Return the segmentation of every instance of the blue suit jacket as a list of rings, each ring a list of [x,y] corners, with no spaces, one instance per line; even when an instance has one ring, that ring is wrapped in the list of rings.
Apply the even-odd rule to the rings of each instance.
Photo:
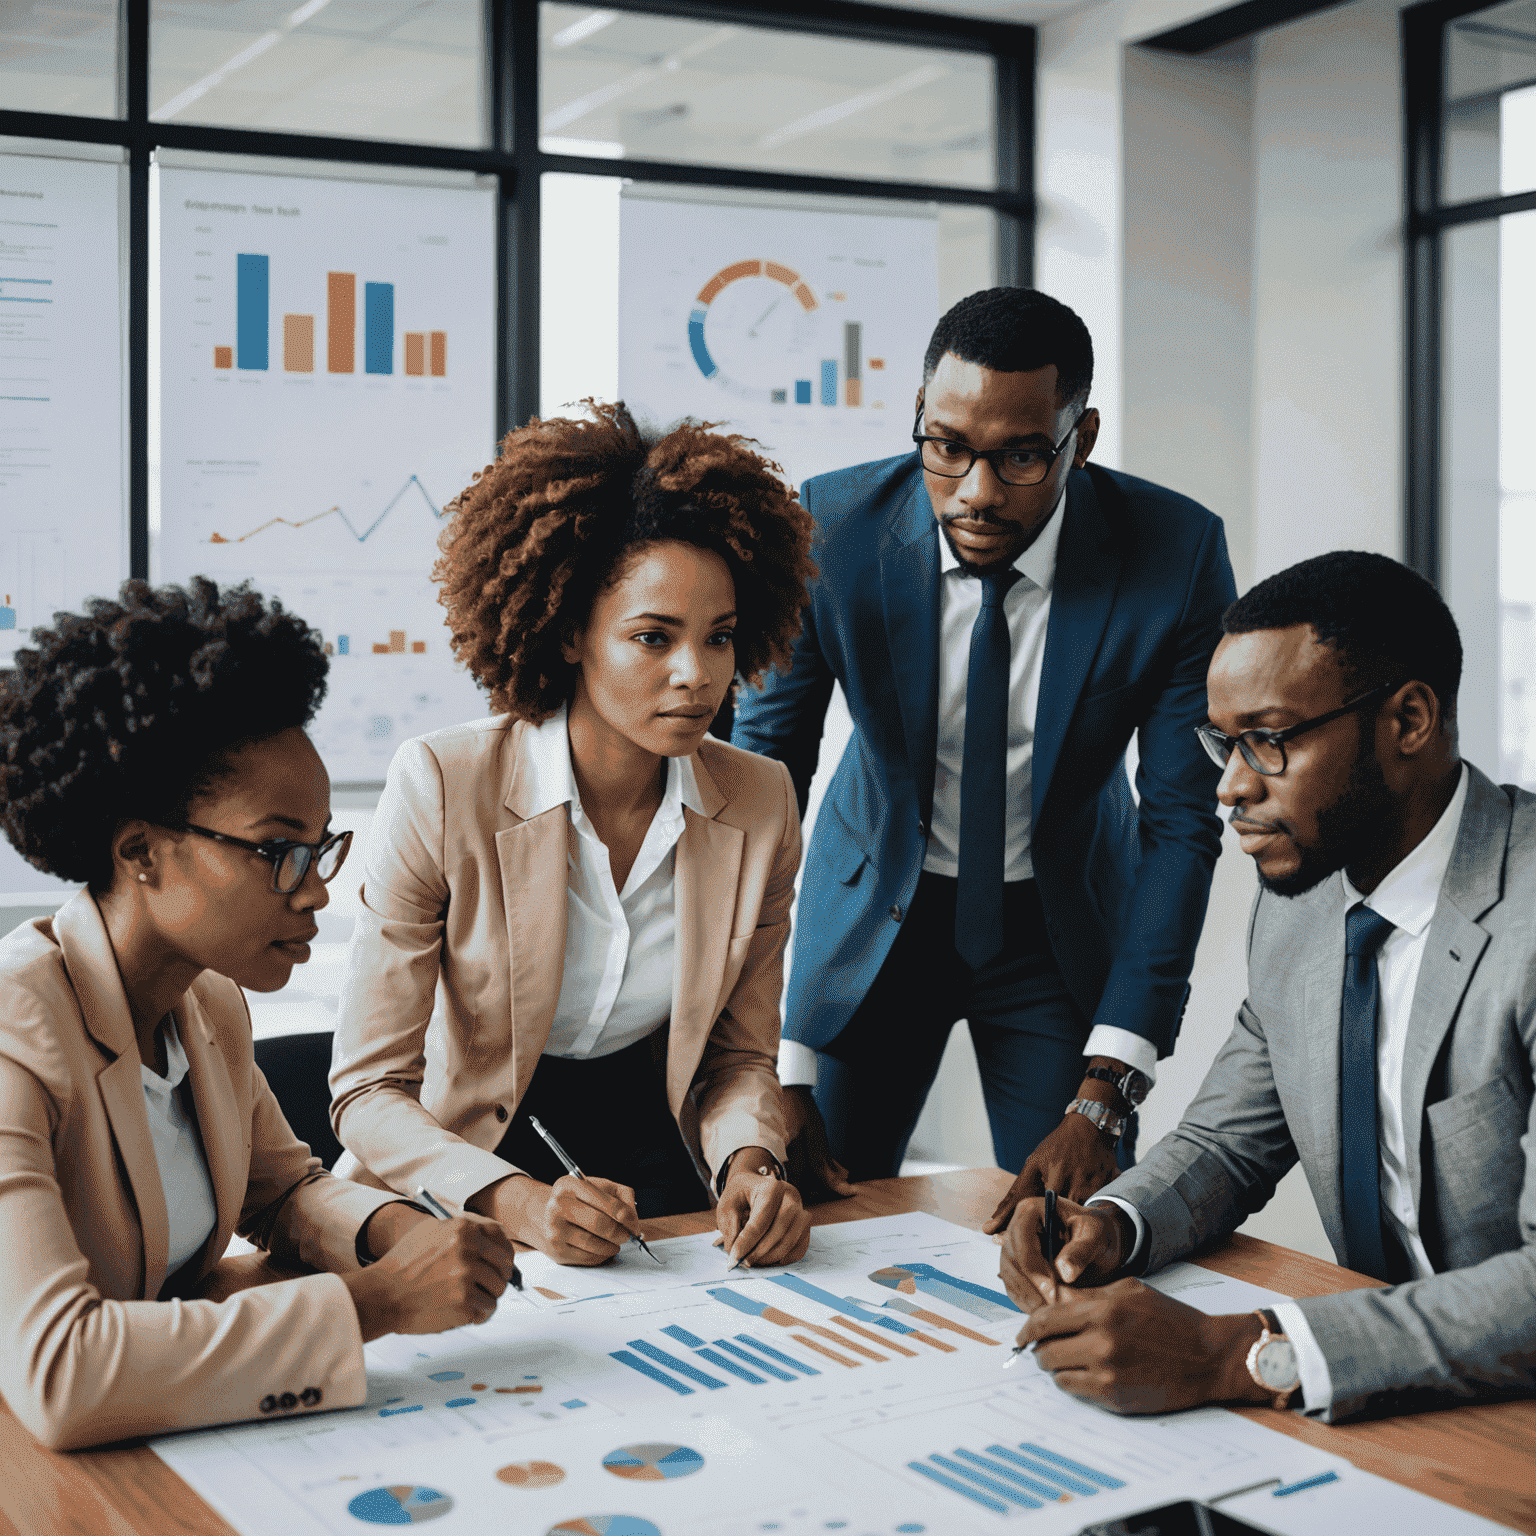
[[[1144,1035],[1165,1056],[1173,1050],[1221,836],[1214,797],[1218,774],[1192,732],[1206,717],[1206,671],[1234,585],[1220,518],[1185,497],[1129,476],[1091,466],[1070,475],[1044,654],[1033,754],[1032,861],[1054,954],[1067,985],[1088,1019]],[[818,576],[790,670],[739,696],[733,742],[787,763],[804,810],[834,679],[843,687],[855,728],[815,824],[799,901],[784,1034],[818,1049],[836,1038],[871,986],[911,902],[925,854],[935,772],[939,644],[939,533],[915,453],[810,479],[801,493],[818,526]],[[1132,797],[1122,761],[1133,732],[1139,741],[1138,806]]]

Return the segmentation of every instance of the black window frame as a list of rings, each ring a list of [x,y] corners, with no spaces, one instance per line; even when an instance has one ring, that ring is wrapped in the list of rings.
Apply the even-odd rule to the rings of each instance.
[[[539,0],[483,0],[485,58],[483,104],[486,147],[472,148],[150,121],[150,0],[119,0],[118,57],[120,117],[111,119],[0,109],[0,136],[121,146],[128,169],[128,491],[130,576],[149,577],[149,462],[150,162],[156,149],[167,148],[279,159],[468,171],[497,178],[497,436],[538,412],[539,378],[541,176],[552,171],[665,183],[982,207],[995,213],[997,281],[1027,285],[1032,281],[1035,207],[1033,186],[1036,28],[843,0],[778,0],[772,4],[713,3],[709,0],[604,0],[604,8],[880,43],[899,43],[989,55],[996,69],[996,187],[988,189],[630,159],[615,160],[545,154],[539,147]]]
[[[1446,203],[1442,184],[1447,29],[1455,20],[1491,8],[1499,0],[1429,0],[1402,12],[1401,27],[1405,123],[1405,465],[1405,562],[1440,586],[1442,562],[1443,235],[1450,229],[1536,209],[1536,191]]]

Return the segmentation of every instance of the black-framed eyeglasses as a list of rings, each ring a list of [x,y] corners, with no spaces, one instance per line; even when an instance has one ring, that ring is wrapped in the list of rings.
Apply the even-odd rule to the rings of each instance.
[[[327,883],[335,876],[347,857],[352,837],[351,828],[339,831],[317,843],[309,843],[279,838],[255,842],[188,823],[180,829],[252,852],[273,865],[273,889],[282,895],[292,894],[300,887],[313,865],[323,883]]]
[[[1059,443],[1050,449],[1018,447],[981,451],[942,437],[926,436],[917,431],[925,407],[919,405],[911,438],[918,446],[924,470],[946,478],[965,478],[979,458],[985,460],[1003,483],[1018,486],[1032,486],[1044,481],[1054,463],[1089,411],[1085,406]]]
[[[1230,736],[1208,723],[1194,728],[1195,732],[1207,754],[1218,767],[1225,771],[1233,749],[1237,748],[1250,768],[1262,776],[1280,776],[1287,768],[1286,743],[1305,733],[1387,697],[1403,685],[1406,680],[1380,685],[1359,695],[1332,711],[1278,731],[1256,728]]]

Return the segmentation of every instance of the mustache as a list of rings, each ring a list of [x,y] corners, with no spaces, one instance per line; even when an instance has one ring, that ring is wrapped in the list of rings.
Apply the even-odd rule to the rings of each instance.
[[[1247,816],[1239,808],[1233,810],[1228,819],[1228,823],[1232,830],[1240,835],[1251,833],[1283,833],[1288,831],[1283,822],[1269,822],[1257,820]]]

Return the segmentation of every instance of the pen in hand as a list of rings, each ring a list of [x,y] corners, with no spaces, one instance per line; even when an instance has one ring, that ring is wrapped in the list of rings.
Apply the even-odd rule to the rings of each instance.
[[[1056,1211],[1057,1195],[1052,1189],[1045,1192],[1045,1208],[1042,1241],[1042,1251],[1048,1267],[1053,1270],[1057,1253]],[[1004,1365],[1005,1369],[1010,1367],[1025,1350],[1028,1346],[1016,1343]]]
[[[529,1114],[529,1120],[532,1127],[563,1165],[568,1174],[583,1182],[588,1182],[585,1175],[576,1163],[568,1155],[553,1136],[545,1128],[536,1116]],[[658,1264],[662,1262],[646,1243],[642,1233],[636,1231],[630,1235],[643,1252]]]
[[[424,1187],[417,1187],[415,1198],[436,1218],[442,1220],[453,1220],[452,1215],[437,1197]],[[520,1292],[523,1290],[523,1280],[514,1262],[510,1283],[514,1289]]]

